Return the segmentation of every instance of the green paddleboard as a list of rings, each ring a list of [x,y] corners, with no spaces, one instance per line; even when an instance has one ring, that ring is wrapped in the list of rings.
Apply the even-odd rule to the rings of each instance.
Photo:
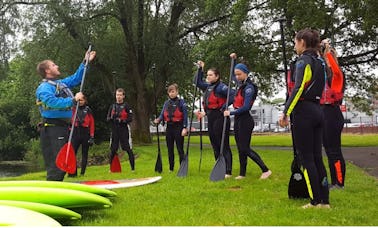
[[[22,180],[18,181],[0,181],[0,187],[4,187],[4,186],[8,187],[13,186],[20,186],[39,187],[43,187],[58,188],[76,190],[87,192],[107,197],[111,197],[116,196],[116,193],[110,190],[101,188],[94,186],[90,186],[77,183],[66,182],[56,181],[49,181],[29,180]]]
[[[107,208],[113,206],[109,199],[95,194],[76,190],[42,187],[28,187],[20,186],[18,187],[0,187],[0,200],[9,200],[24,201],[41,203],[53,205],[62,207],[67,208],[83,208],[88,207],[103,208]]]
[[[46,215],[30,210],[22,208],[17,207],[0,205],[0,226],[15,226],[28,227],[32,226],[37,227],[59,227],[62,225],[52,218]]]
[[[58,220],[74,220],[81,219],[81,215],[71,210],[65,208],[47,204],[31,202],[24,201],[4,200],[0,200],[0,205],[11,206],[27,209],[41,213]]]

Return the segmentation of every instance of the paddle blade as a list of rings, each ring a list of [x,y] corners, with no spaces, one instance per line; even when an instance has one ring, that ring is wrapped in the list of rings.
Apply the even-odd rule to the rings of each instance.
[[[72,145],[70,141],[63,146],[57,155],[56,160],[56,166],[63,171],[68,172],[66,173],[72,174],[76,173],[76,157],[73,146]]]
[[[113,172],[121,172],[121,166],[119,158],[117,154],[113,157],[113,159],[110,166],[110,171]]]
[[[182,161],[180,165],[179,172],[178,170],[177,176],[180,177],[186,177],[188,172],[188,155],[187,153],[185,157]]]
[[[224,180],[226,171],[226,168],[225,159],[223,155],[220,155],[217,160],[214,166],[210,176],[210,180],[213,181],[217,181]]]
[[[161,154],[159,151],[157,158],[155,166],[155,172],[162,173],[162,163]]]

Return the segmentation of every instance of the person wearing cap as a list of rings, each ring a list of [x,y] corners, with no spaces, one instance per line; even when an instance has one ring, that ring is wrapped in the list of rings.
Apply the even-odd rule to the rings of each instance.
[[[228,90],[228,86],[221,81],[220,76],[220,72],[214,67],[208,69],[207,72],[206,81],[203,80],[203,71],[205,63],[202,61],[198,61],[197,63],[199,67],[198,73],[194,79],[195,84],[199,89],[203,91],[203,100],[204,112],[197,112],[198,118],[203,118],[206,114],[208,122],[208,130],[209,136],[214,153],[215,160],[217,160],[220,154],[221,150],[224,117],[223,114],[224,110],[233,102],[233,98],[234,90],[230,90],[229,103],[226,104]],[[226,118],[226,129],[225,129],[223,153],[226,164],[226,171],[225,178],[232,178],[232,153],[230,147],[229,140],[230,122],[230,118]]]
[[[235,95],[233,103],[234,110],[230,111],[228,110],[224,112],[224,116],[235,115],[234,129],[235,137],[239,154],[240,170],[239,176],[234,179],[241,179],[245,178],[247,165],[247,157],[251,158],[260,168],[262,172],[260,179],[267,179],[272,173],[260,157],[250,146],[251,138],[254,125],[254,119],[250,114],[250,110],[252,107],[257,95],[257,87],[248,76],[250,72],[246,65],[242,63],[234,65],[233,75],[233,79],[238,85],[238,89]],[[236,54],[232,53],[229,57],[236,59]]]

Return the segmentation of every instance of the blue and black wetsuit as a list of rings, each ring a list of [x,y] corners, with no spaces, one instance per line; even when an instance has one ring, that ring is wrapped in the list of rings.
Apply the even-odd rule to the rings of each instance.
[[[75,104],[72,92],[71,92],[70,88],[80,84],[85,66],[82,63],[74,74],[61,80],[53,80],[43,79],[36,91],[37,103],[40,107],[40,113],[43,118],[42,127],[40,133],[41,147],[47,172],[47,180],[60,181],[64,180],[65,172],[57,167],[55,163],[56,157],[60,150],[68,140],[69,132],[69,127],[72,115],[72,108]]]
[[[169,167],[170,171],[174,171],[174,144],[176,141],[176,147],[179,155],[179,159],[180,165],[184,157],[184,148],[183,150],[184,142],[184,138],[181,134],[183,129],[187,127],[188,121],[188,117],[187,108],[184,100],[177,97],[173,99],[168,99],[164,104],[163,108],[159,117],[159,119],[164,121],[167,125],[166,130],[166,143],[168,150],[169,163]]]
[[[195,82],[196,86],[203,91],[203,101],[204,109],[206,113],[208,122],[208,130],[209,136],[214,153],[215,160],[217,160],[220,153],[222,137],[224,116],[223,117],[223,112],[233,101],[234,94],[234,90],[230,90],[229,101],[227,105],[226,102],[228,87],[227,85],[220,81],[211,84],[203,80],[203,71],[201,67],[196,75]],[[224,145],[223,154],[225,158],[226,166],[226,174],[231,175],[232,173],[232,153],[230,147],[229,141],[230,123],[230,119],[228,116],[226,120],[226,125],[224,141]]]
[[[235,116],[234,123],[234,128],[235,138],[239,154],[240,170],[240,176],[246,176],[247,158],[250,158],[259,166],[263,173],[269,170],[261,158],[250,146],[252,136],[252,132],[254,127],[254,120],[250,113],[250,109],[251,109],[256,98],[257,92],[257,87],[255,87],[249,77],[243,82],[238,82],[233,74],[233,80],[240,85],[234,98],[233,106],[234,110],[229,113]]]
[[[309,194],[311,198],[311,203],[315,205],[320,203],[325,204],[329,204],[329,194],[327,176],[326,170],[322,158],[322,134],[324,123],[324,116],[319,103],[325,83],[325,70],[324,61],[320,58],[315,51],[306,50],[298,59],[296,63],[294,79],[295,83],[293,90],[285,105],[284,114],[291,117],[295,145],[300,161],[304,168],[303,172],[307,183]]]

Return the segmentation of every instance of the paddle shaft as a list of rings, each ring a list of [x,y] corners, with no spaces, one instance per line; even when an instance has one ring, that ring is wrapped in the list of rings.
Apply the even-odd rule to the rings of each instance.
[[[189,127],[188,134],[188,138],[186,152],[186,159],[187,159],[189,151],[190,138],[191,134],[192,124],[193,120],[194,112],[193,113],[194,110],[192,110],[191,115]],[[195,95],[193,95],[192,108],[194,109],[195,105],[195,103],[197,92],[197,88],[195,84],[194,86],[194,90],[193,94]],[[199,67],[197,70],[197,76],[200,69]]]
[[[233,71],[235,59],[232,58],[231,61],[230,72],[228,85],[227,94],[226,102],[226,106],[225,110],[228,110],[229,96],[230,96],[231,84]],[[224,117],[222,133],[222,138],[221,142],[220,155],[218,156],[223,156],[224,146],[225,134],[227,122],[227,118],[229,117]]]
[[[80,92],[82,92],[85,79],[86,72],[89,61],[89,58],[91,50],[91,46],[90,44],[86,53],[86,60],[85,65],[81,82],[80,88]],[[71,126],[70,134],[69,135],[68,142],[69,144],[72,140],[72,136],[73,136],[75,121],[76,123],[77,114],[79,106],[79,102],[77,102],[74,114],[73,119]],[[67,151],[66,162],[68,161],[68,151],[70,148],[71,147],[67,147]]]
[[[157,101],[156,86],[156,79],[155,68],[156,70],[155,64],[153,64],[152,69],[153,69],[153,73],[154,83],[153,85],[155,93],[154,92],[155,108],[155,115],[157,119],[159,117],[157,105]],[[158,128],[159,124],[157,124],[156,129],[157,136],[158,148],[158,152],[160,155],[161,151],[160,144],[159,129]]]
[[[283,19],[279,19],[280,26],[281,40],[282,49],[283,61],[284,67],[285,77],[286,85],[288,82],[288,70],[287,65],[286,50],[286,46],[284,32],[284,27],[283,23],[285,22],[285,19],[281,18]],[[291,130],[292,141],[292,145],[293,149],[294,159],[296,158],[296,152],[294,139],[293,135],[293,131]],[[289,92],[287,86],[287,96]],[[292,127],[291,125],[291,129],[293,129]],[[291,124],[292,126],[292,123]]]
[[[180,165],[180,168],[176,176],[183,177],[187,176],[188,168],[188,159],[190,140],[191,132],[193,119],[194,113],[192,109],[191,115],[189,127],[188,134],[188,138],[186,152],[185,156]],[[194,85],[193,99],[192,106],[193,110],[195,106],[195,101],[197,93],[197,88],[195,83]],[[197,74],[197,76],[200,69],[198,66]]]
[[[156,130],[158,146],[158,152],[157,159],[155,165],[155,171],[161,173],[162,171],[161,151],[160,142],[159,129],[159,124],[160,123],[156,124]],[[154,92],[155,108],[155,118],[158,118],[157,100],[156,87],[156,76],[155,71],[156,67],[154,63],[152,67],[153,73],[153,79],[154,77],[153,85],[155,93]]]
[[[199,128],[200,136],[200,155],[199,168],[199,172],[201,168],[202,159],[203,149],[202,132],[202,118],[200,118],[199,124],[200,124]],[[199,102],[199,111],[201,114],[202,110],[202,106],[201,97],[200,95]]]

